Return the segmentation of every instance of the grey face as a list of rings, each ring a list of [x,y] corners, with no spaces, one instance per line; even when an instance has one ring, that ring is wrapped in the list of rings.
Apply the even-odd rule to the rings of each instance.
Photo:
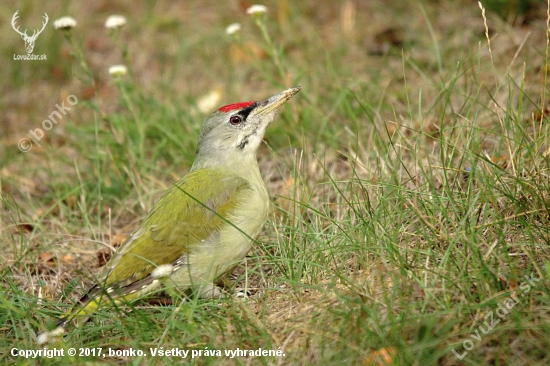
[[[267,128],[274,118],[281,106],[297,92],[301,88],[297,87],[285,91],[262,101],[250,102],[245,102],[228,105],[221,108],[209,117],[204,124],[199,137],[198,150],[198,155],[214,157],[221,159],[227,157],[219,154],[231,154],[238,153],[247,155],[254,154],[262,141],[264,135]]]

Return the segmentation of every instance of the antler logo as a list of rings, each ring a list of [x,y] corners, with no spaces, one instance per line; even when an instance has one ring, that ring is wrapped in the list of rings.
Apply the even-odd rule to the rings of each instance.
[[[43,27],[39,31],[35,29],[31,37],[27,35],[27,29],[23,32],[19,31],[19,27],[16,28],[16,21],[18,17],[18,11],[12,16],[12,21],[11,23],[14,30],[19,34],[20,34],[25,43],[26,50],[28,54],[32,53],[34,48],[35,42],[39,34],[43,31],[47,24],[49,19],[47,14],[44,15],[45,22],[43,22]]]

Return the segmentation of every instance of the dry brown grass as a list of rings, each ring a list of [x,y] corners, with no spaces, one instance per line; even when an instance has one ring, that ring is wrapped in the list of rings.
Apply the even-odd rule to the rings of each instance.
[[[480,324],[487,308],[482,305],[516,287],[524,272],[534,268],[542,279],[544,264],[548,263],[547,234],[549,195],[540,187],[548,187],[548,117],[545,13],[523,25],[511,25],[490,12],[486,12],[490,49],[485,36],[484,18],[476,4],[448,1],[423,3],[374,1],[269,1],[268,29],[284,51],[286,76],[279,77],[252,23],[243,15],[248,1],[161,2],[147,5],[124,0],[119,2],[70,3],[64,10],[54,3],[36,4],[8,1],[0,19],[8,19],[18,6],[28,22],[46,12],[52,20],[67,13],[78,19],[77,33],[95,80],[91,85],[72,56],[72,48],[51,28],[38,38],[36,53],[48,53],[45,64],[10,61],[3,66],[1,122],[0,226],[4,272],[0,284],[10,295],[10,284],[51,310],[72,279],[79,277],[69,298],[75,299],[85,290],[117,244],[134,229],[164,190],[189,169],[203,115],[195,111],[195,102],[215,91],[221,95],[220,103],[262,98],[281,85],[300,80],[303,90],[266,137],[271,149],[263,146],[259,153],[260,167],[273,199],[273,212],[258,247],[234,274],[235,290],[247,292],[248,300],[233,300],[216,308],[224,332],[208,328],[186,345],[221,344],[229,348],[255,347],[267,339],[291,355],[279,363],[367,363],[387,346],[398,348],[395,364],[431,362],[454,364],[457,360],[448,352]],[[470,355],[478,362],[543,362],[547,340],[542,286],[531,299],[516,329],[503,327]],[[130,22],[121,33],[135,77],[132,92],[143,118],[166,129],[177,125],[179,145],[151,127],[146,151],[140,152],[132,144],[132,132],[117,127],[113,119],[120,118],[125,126],[133,121],[106,69],[122,60],[121,52],[103,28],[103,20],[110,14],[124,14]],[[16,145],[70,94],[78,95],[79,103],[30,153],[20,154]],[[0,24],[5,54],[22,53],[22,43],[6,20]],[[243,22],[243,42],[238,44],[225,37],[224,27],[235,21]],[[477,180],[468,181],[466,169],[478,168]],[[166,144],[161,154],[156,152],[154,144]],[[423,332],[431,334],[435,340],[424,341]],[[479,220],[471,225],[464,224],[470,216]],[[3,328],[3,338],[15,337]]]

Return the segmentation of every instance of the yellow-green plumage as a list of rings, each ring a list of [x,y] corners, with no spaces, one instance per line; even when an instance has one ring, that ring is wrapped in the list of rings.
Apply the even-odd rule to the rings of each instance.
[[[111,259],[100,274],[97,282],[82,298],[79,304],[60,318],[55,334],[75,318],[87,318],[100,306],[108,304],[113,300],[117,302],[131,301],[162,286],[172,293],[192,288],[205,297],[219,296],[222,292],[213,285],[217,279],[229,273],[244,257],[259,234],[267,218],[269,200],[266,188],[259,171],[255,155],[267,127],[271,122],[279,108],[298,91],[298,87],[282,92],[264,101],[239,103],[222,107],[206,120],[200,134],[196,158],[190,173],[165,192],[142,222]],[[39,336],[39,343],[47,342],[47,332]]]
[[[257,182],[248,182],[244,179],[227,173],[208,169],[200,169],[189,174],[163,195],[139,227],[136,238],[131,237],[128,244],[116,255],[102,273],[106,277],[103,284],[108,286],[119,281],[129,280],[135,282],[145,277],[155,268],[154,264],[172,263],[185,254],[192,254],[204,246],[208,240],[217,235],[225,238],[231,231],[233,243],[218,241],[212,243],[212,251],[218,251],[229,245],[240,247],[249,242],[248,238],[236,230],[228,221],[236,225],[241,224],[232,222],[237,219],[248,223],[243,230],[249,237],[255,237],[265,222],[267,210],[260,210],[260,216],[248,217],[243,211],[251,200],[262,203],[267,200],[267,191]],[[167,246],[171,246],[170,250],[162,250]],[[205,187],[211,187],[208,191]],[[235,217],[236,212],[240,213]]]
[[[208,169],[201,169],[192,172],[167,191],[157,203],[124,248],[110,262],[102,274],[106,276],[102,284],[108,286],[123,281],[135,282],[143,279],[155,269],[156,265],[172,263],[185,255],[192,271],[186,271],[197,275],[193,284],[190,278],[188,283],[176,283],[188,287],[194,284],[212,283],[216,277],[225,272],[217,267],[223,267],[225,263],[233,264],[238,258],[234,258],[234,252],[246,253],[250,247],[250,240],[258,235],[267,217],[268,196],[264,186],[258,182],[251,182],[227,172]],[[209,191],[203,187],[213,187]],[[167,246],[171,250],[163,250]]]

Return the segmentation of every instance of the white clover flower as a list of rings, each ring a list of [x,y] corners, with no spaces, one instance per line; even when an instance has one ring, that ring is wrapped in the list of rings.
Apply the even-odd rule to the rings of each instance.
[[[239,32],[241,28],[241,24],[237,23],[233,23],[228,26],[225,31],[227,35],[233,35]]]
[[[73,18],[69,16],[64,16],[54,21],[53,26],[54,24],[55,29],[68,30],[76,26],[77,24],[76,20]]]
[[[252,5],[246,10],[247,14],[254,16],[257,15],[261,15],[267,12],[267,7],[263,5]]]
[[[168,277],[173,274],[174,269],[174,265],[173,267],[171,264],[161,265],[160,265],[154,269],[151,273],[151,274],[154,278],[159,279]]]
[[[115,66],[111,66],[108,71],[110,75],[117,76],[125,75],[127,72],[127,67],[123,65],[113,65]]]
[[[42,333],[38,335],[37,339],[37,343],[40,345],[45,344],[50,342],[51,338],[59,337],[59,336],[63,335],[65,331],[63,327],[59,327],[51,331],[47,331]]]
[[[107,18],[107,19],[105,23],[105,27],[108,29],[117,29],[126,24],[127,22],[126,18],[124,16],[118,15],[112,15]]]

